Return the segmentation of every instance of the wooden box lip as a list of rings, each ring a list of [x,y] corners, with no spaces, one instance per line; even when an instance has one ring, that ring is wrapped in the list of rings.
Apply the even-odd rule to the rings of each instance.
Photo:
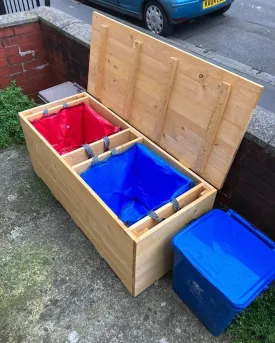
[[[45,109],[49,109],[49,112],[54,112],[62,108],[65,102],[68,106],[73,106],[88,100],[96,104],[105,111],[106,111],[118,121],[122,124],[124,130],[122,132],[129,129],[139,137],[142,137],[151,147],[155,147],[168,161],[177,166],[198,182],[195,188],[199,186],[204,187],[203,194],[186,206],[185,206],[179,211],[184,211],[200,202],[204,198],[216,193],[218,191],[212,186],[195,173],[161,148],[151,141],[130,125],[89,94],[84,92],[54,102],[33,108],[19,113],[20,119],[24,121],[29,127],[43,142],[54,154],[56,158],[62,162],[74,175],[77,179],[101,205],[106,210],[129,237],[137,244],[141,241],[166,225],[169,220],[180,213],[177,212],[171,215],[162,222],[154,226],[140,236],[136,235],[123,222],[119,220],[117,216],[86,183],[65,159],[60,155],[56,151],[40,133],[35,128],[30,122],[30,120],[41,117]]]
[[[94,11],[93,15],[88,84],[88,92],[106,106],[170,154],[218,189],[222,187],[263,89],[262,86],[170,45],[164,42]],[[166,70],[163,76],[165,80],[161,87],[154,89],[154,96],[159,99],[156,103],[157,110],[154,114],[154,124],[151,131],[144,128],[141,121],[146,121],[147,111],[140,112],[141,122],[133,117],[133,104],[140,74],[146,88],[153,87],[139,70],[142,61],[145,57],[153,64],[160,66],[160,69]],[[199,120],[205,122],[204,129],[196,127],[183,110],[171,111],[169,104],[177,92],[174,85],[180,83],[191,92],[188,83],[192,83],[196,91],[201,93],[202,101],[207,101],[209,90],[216,102],[211,101],[211,110],[207,112],[209,116],[207,120],[196,110],[197,106],[204,107],[198,101],[190,104]],[[165,126],[165,119],[173,116],[184,130],[171,136],[171,130]],[[192,146],[192,139],[197,147],[191,153],[180,148],[188,141],[186,126],[182,126],[181,117],[188,122],[187,129]],[[125,89],[125,95],[119,94],[119,100],[115,101],[111,99],[110,94],[117,94],[116,89]],[[149,104],[139,98],[139,102],[144,109]],[[188,65],[194,75],[190,76],[188,68],[184,69],[184,64]],[[115,46],[120,47],[123,52],[115,51]],[[132,57],[125,60],[125,53]],[[123,70],[120,75],[118,70],[122,66]],[[181,104],[184,110],[185,99]]]

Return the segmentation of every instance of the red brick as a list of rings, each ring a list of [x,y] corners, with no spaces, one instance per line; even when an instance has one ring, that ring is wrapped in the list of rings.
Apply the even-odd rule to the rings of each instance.
[[[37,21],[36,23],[34,23],[23,25],[18,26],[14,28],[15,35],[20,35],[32,32],[39,31],[40,31],[40,25]]]
[[[0,58],[0,68],[2,68],[8,66],[8,63],[6,58],[2,58],[1,60]]]
[[[23,56],[19,55],[19,54],[8,57],[8,61],[10,65],[18,64],[20,63],[27,62],[31,61],[35,59],[46,59],[46,54],[44,50],[39,50],[41,51],[34,51],[34,54],[32,53],[27,54]]]
[[[1,49],[0,50],[0,58],[2,58],[18,54],[18,47],[16,46],[11,46],[13,47],[9,47]]]
[[[45,67],[42,69],[38,70],[34,69],[23,72],[18,74],[14,76],[14,79],[18,82],[20,82],[28,79],[31,78],[51,73],[51,67],[50,65],[46,67]]]
[[[44,75],[36,77],[35,77],[22,81],[17,82],[18,86],[22,87],[24,95],[25,94],[36,93],[40,91],[41,90],[51,87],[54,83],[51,75]]]
[[[1,28],[0,31],[0,38],[2,38],[14,36],[14,29],[12,28]]]
[[[24,56],[20,56],[19,54],[17,55],[15,55],[8,57],[8,61],[10,65],[20,64],[21,63],[31,61],[35,58],[34,57],[32,54],[28,54]]]
[[[20,72],[24,71],[23,70],[21,65],[16,65],[14,66],[2,68],[0,68],[0,77],[4,77],[10,75]]]
[[[26,70],[30,70],[37,67],[44,65],[48,63],[47,59],[37,59],[39,60],[34,60],[29,62],[25,62],[24,65],[24,69]]]
[[[40,31],[36,31],[36,32],[21,35],[10,37],[12,38],[6,38],[2,39],[2,43],[4,47],[15,45],[17,45],[21,46],[22,44],[26,44],[32,42],[42,41],[42,36]]]
[[[8,77],[0,78],[0,88],[6,88],[12,80],[12,77],[10,76],[6,76]]]
[[[42,41],[35,41],[37,42],[32,42],[20,45],[20,48],[21,52],[34,51],[39,51],[44,50],[44,45]]]

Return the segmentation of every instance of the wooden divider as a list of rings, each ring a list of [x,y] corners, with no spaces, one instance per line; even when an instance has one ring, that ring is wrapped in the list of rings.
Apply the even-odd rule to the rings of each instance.
[[[27,117],[30,115],[35,114],[49,108],[49,106],[54,107],[61,105],[68,102],[72,102],[72,101],[87,97],[87,93],[83,92],[75,95],[64,98],[60,100],[55,101],[50,103],[44,104],[28,110],[21,112],[22,117]]]
[[[91,164],[93,163],[94,162],[92,158],[71,167],[79,174],[83,172],[88,169]],[[116,147],[117,152],[121,153],[122,152],[128,149],[135,144],[139,142],[141,143],[143,142],[143,138],[141,137],[133,140],[120,146]],[[97,156],[100,161],[105,159],[111,156],[112,152],[111,151],[107,151],[107,152],[100,154]]]
[[[129,129],[125,129],[127,130],[121,131],[110,136],[109,137],[110,144],[109,145],[109,149],[111,149],[115,147],[120,146],[128,142],[137,138],[137,136]],[[72,151],[61,156],[69,165],[73,166],[78,164],[88,159],[86,151],[83,147],[80,148]],[[89,144],[93,151],[95,155],[98,155],[104,153],[105,149],[104,140],[102,139],[93,143]]]
[[[48,113],[46,114],[51,114],[55,113],[64,108],[64,106],[62,106],[66,103],[64,101],[61,106],[61,104],[53,107],[52,106],[51,104],[48,104],[48,107],[44,108],[44,110],[42,110],[33,114],[27,115],[26,118],[30,121],[36,119],[42,118],[43,116],[43,111],[46,109],[48,109]],[[89,98],[86,96],[78,99],[77,100],[69,101],[65,104],[69,107],[75,106],[80,104],[84,102],[88,104],[89,102]]]
[[[178,202],[180,209],[181,209],[188,205],[200,197],[201,192],[205,190],[204,185],[200,183],[200,184],[194,187],[188,191],[181,195],[176,198]],[[133,233],[138,235],[139,237],[141,230],[143,233],[147,231],[144,229],[150,229],[158,224],[155,220],[148,216],[147,216],[142,219],[133,225],[128,228],[133,232]],[[166,219],[175,213],[175,209],[171,203],[167,203],[167,204],[163,206],[155,211],[158,216],[162,219]]]

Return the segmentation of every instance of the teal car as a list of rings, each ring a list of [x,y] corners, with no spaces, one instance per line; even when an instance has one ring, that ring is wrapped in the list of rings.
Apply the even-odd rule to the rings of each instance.
[[[152,0],[89,0],[89,1],[109,8],[124,14],[143,20],[148,30],[160,35],[166,36],[172,33],[174,25],[196,17],[212,13],[217,15],[225,13],[230,7],[234,0]]]

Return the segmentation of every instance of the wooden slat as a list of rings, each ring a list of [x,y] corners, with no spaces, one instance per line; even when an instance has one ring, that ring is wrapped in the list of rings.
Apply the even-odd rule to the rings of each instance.
[[[229,98],[231,87],[228,83],[222,82],[220,89],[220,93],[219,100],[217,106],[210,119],[206,132],[206,136],[204,140],[197,157],[196,163],[193,169],[199,173],[202,173],[208,161],[209,155],[212,148],[223,117],[226,106]]]
[[[63,99],[52,102],[50,104],[51,107],[55,107],[61,105],[62,105],[65,103],[71,102],[75,100],[78,100],[82,98],[86,98],[87,97],[87,93],[83,92],[84,93],[81,93],[64,98]],[[42,111],[49,108],[49,104],[48,103],[40,106],[39,106],[20,112],[19,111],[19,115],[26,117],[30,115],[34,114],[38,112],[44,112]]]
[[[225,179],[254,109],[261,94],[263,87],[201,59],[109,18],[94,12],[93,22],[89,80],[88,92],[95,95],[95,77],[101,52],[101,25],[108,26],[107,48],[104,59],[109,62],[105,63],[104,76],[104,85],[101,95],[101,102],[126,120],[138,130],[191,169],[199,173],[216,187],[221,187]],[[221,84],[227,84],[231,86],[230,94],[218,129],[214,139],[209,137],[217,122],[213,118],[218,114],[217,105],[220,101],[221,93],[220,88]],[[142,44],[138,60],[132,59],[134,41]],[[218,143],[222,154],[217,154],[214,150]],[[133,63],[136,74],[134,83],[132,77]],[[225,125],[231,128],[227,131],[222,130]],[[231,132],[237,133],[233,140]],[[218,170],[214,174],[209,170]],[[129,94],[129,79],[131,85]]]
[[[187,192],[177,197],[177,200],[179,204],[179,207],[182,208],[188,205],[194,201],[199,197],[201,193],[204,189],[203,184],[199,184]],[[134,232],[139,232],[144,229],[149,229],[153,227],[157,224],[151,217],[147,216],[142,219],[133,225],[129,227],[130,230]],[[157,215],[161,218],[167,218],[171,216],[171,215],[175,213],[175,211],[171,203],[168,203],[155,211]],[[210,191],[205,189],[206,193]]]
[[[66,104],[70,107],[78,105],[84,102],[88,103],[88,101],[89,101],[87,96],[83,97],[82,97],[79,99],[67,102]],[[63,102],[62,105],[53,106],[50,104],[47,105],[49,106],[43,109],[48,109],[48,114],[50,114],[55,113],[64,108],[63,104],[66,102]],[[41,111],[39,111],[33,114],[27,115],[26,118],[31,121],[35,119],[38,119],[43,117],[43,110]]]
[[[139,237],[143,234],[148,231],[148,228],[144,228],[139,230],[137,228],[134,232],[133,230],[133,234],[137,237]]]
[[[126,102],[124,112],[124,118],[125,120],[129,120],[132,107],[133,95],[134,97],[135,84],[136,80],[139,61],[142,44],[141,42],[135,41],[134,40],[133,47],[133,53],[131,69],[130,70],[128,80],[128,86],[126,98]]]
[[[109,149],[119,146],[137,138],[136,135],[133,134],[130,129],[126,129],[126,130],[116,133],[109,137],[110,145],[109,144]],[[76,165],[88,159],[86,151],[83,147],[80,148],[66,154],[62,155],[62,157],[70,166]],[[93,151],[95,155],[98,155],[104,153],[104,148],[105,148],[103,139],[99,140],[99,141],[89,144]]]
[[[162,91],[161,95],[161,99],[159,103],[158,113],[156,123],[155,129],[154,130],[152,139],[156,142],[159,142],[161,134],[162,134],[163,126],[166,116],[167,109],[170,98],[171,92],[173,85],[178,64],[178,60],[172,57],[169,60],[165,81]]]
[[[79,174],[83,172],[88,169],[91,164],[93,163],[93,159],[89,159],[85,161],[73,166],[73,169]],[[118,147],[116,147],[116,149],[119,153],[124,151],[128,149],[135,144],[139,142],[142,143],[143,139],[143,138],[140,137],[133,140]],[[112,155],[111,151],[108,151],[97,156],[99,161],[103,160],[107,158]]]
[[[100,36],[101,38],[100,43],[100,47],[98,59],[98,67],[95,80],[95,94],[96,98],[101,99],[102,86],[103,80],[103,73],[105,61],[105,56],[107,37],[108,31],[108,27],[104,25],[101,25],[100,32]]]

